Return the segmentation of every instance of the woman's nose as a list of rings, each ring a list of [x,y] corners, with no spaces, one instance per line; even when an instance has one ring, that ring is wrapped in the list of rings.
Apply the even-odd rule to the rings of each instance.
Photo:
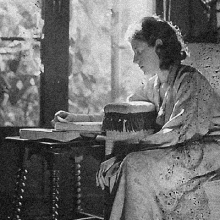
[[[134,55],[133,59],[133,63],[139,64],[138,63],[138,59],[137,55]]]

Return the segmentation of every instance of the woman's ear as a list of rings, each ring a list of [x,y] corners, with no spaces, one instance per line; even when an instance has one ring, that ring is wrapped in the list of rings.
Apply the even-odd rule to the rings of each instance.
[[[163,45],[163,43],[161,39],[157,39],[155,43],[155,44],[156,49],[159,45],[159,47]]]
[[[157,39],[155,43],[155,46],[154,46],[156,54],[157,54],[160,59],[161,52],[161,48],[163,44],[163,41],[161,39]]]
[[[160,57],[161,47],[163,44],[162,40],[161,39],[157,39],[155,43],[155,48],[154,46],[156,54]]]

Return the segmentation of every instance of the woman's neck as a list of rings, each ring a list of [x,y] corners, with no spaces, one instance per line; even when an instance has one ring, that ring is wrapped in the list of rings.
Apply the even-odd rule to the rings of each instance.
[[[161,84],[166,83],[167,83],[169,72],[169,70],[161,70],[157,72],[158,77]]]

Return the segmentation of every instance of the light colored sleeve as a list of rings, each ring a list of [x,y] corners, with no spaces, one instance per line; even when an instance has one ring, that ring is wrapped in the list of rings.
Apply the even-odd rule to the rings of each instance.
[[[165,147],[177,144],[193,138],[197,136],[201,136],[205,135],[208,131],[210,127],[212,115],[213,95],[213,90],[206,79],[196,71],[191,73],[184,73],[177,83],[176,88],[176,94],[175,103],[173,108],[172,113],[169,119],[165,124],[160,131],[143,139],[142,142],[148,144],[155,144],[161,147]]]

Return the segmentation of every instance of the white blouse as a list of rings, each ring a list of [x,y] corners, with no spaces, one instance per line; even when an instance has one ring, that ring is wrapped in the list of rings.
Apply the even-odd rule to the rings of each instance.
[[[152,102],[156,107],[158,114],[156,121],[162,128],[160,131],[152,135],[146,137],[143,141],[147,144],[157,144],[163,147],[165,147],[186,141],[192,139],[197,139],[205,135],[210,134],[213,130],[220,129],[220,98],[211,86],[208,81],[199,71],[192,67],[183,65],[172,67],[168,77],[168,86],[163,101],[161,101],[160,92],[160,83],[157,75],[152,77],[140,87],[136,93],[129,97],[129,101],[145,101]]]

